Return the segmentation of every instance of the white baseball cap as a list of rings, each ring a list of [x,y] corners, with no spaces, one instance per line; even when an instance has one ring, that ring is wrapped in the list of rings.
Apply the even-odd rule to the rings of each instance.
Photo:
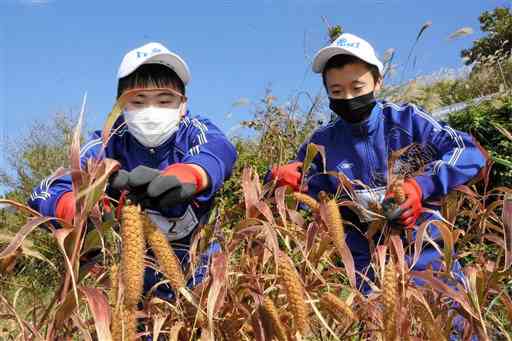
[[[156,42],[151,42],[135,49],[127,53],[124,57],[120,65],[117,76],[118,78],[122,78],[132,73],[140,66],[144,64],[161,64],[167,66],[175,72],[186,86],[190,79],[190,72],[188,66],[182,58],[169,50],[161,44]]]
[[[312,68],[315,73],[322,73],[328,60],[336,55],[345,54],[354,56],[372,65],[374,65],[378,68],[381,75],[383,74],[383,64],[378,58],[372,46],[365,40],[355,35],[348,33],[343,33],[333,42],[329,45],[319,50],[316,54],[313,61]]]

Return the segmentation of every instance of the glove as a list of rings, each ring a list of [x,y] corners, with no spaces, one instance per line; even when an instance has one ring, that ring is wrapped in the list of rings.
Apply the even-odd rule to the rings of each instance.
[[[125,170],[120,170],[113,175],[110,180],[110,185],[113,189],[121,191],[125,190],[129,191],[126,198],[137,204],[139,204],[145,208],[154,206],[147,194],[147,188],[150,182],[158,176],[160,175],[160,171],[156,169],[141,165],[129,172]]]
[[[130,172],[123,170],[118,171],[112,178],[110,183],[113,188],[119,190],[129,190],[128,199],[140,204],[144,207],[152,207],[165,208],[181,202],[189,200],[195,194],[207,186],[203,182],[203,178],[199,170],[193,165],[181,163],[177,163],[170,166],[161,172],[158,170],[142,165],[137,167]]]
[[[71,224],[75,215],[76,208],[75,207],[75,200],[73,192],[65,192],[59,199],[56,204],[55,213],[56,217],[61,219]]]
[[[421,213],[423,208],[422,205],[422,192],[421,188],[418,184],[414,179],[410,179],[405,181],[403,187],[407,200],[399,206],[402,210],[401,218],[402,224],[406,226],[406,228],[413,228],[414,225]]]
[[[141,165],[135,168],[129,172],[123,169],[115,173],[112,177],[110,181],[110,185],[115,189],[120,190],[132,189],[137,188],[142,186],[146,186],[156,177],[160,174],[160,171],[156,169]]]
[[[160,206],[165,208],[175,204],[188,201],[198,192],[206,187],[201,173],[198,166],[182,163],[177,163],[168,167],[159,175],[150,182],[147,189],[147,193],[150,198],[157,198]]]
[[[295,191],[299,191],[300,182],[302,175],[301,170],[302,166],[302,162],[294,162],[287,165],[282,166],[278,167],[273,167],[271,173],[272,179],[276,179],[278,186],[282,186],[287,185],[291,187]]]
[[[421,188],[418,184],[414,179],[408,179],[403,183],[402,188],[404,192],[406,200],[403,203],[399,203],[399,219],[400,223],[406,227],[406,229],[412,229],[416,221],[420,215],[423,209],[422,204],[422,192]],[[395,194],[392,192],[388,192],[385,200],[386,202],[389,198],[393,198]]]

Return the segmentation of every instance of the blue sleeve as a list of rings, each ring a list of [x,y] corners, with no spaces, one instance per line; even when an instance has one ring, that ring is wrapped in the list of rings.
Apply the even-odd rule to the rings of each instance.
[[[435,157],[426,167],[424,173],[416,177],[415,179],[422,189],[424,199],[446,195],[450,190],[459,185],[466,183],[476,176],[485,165],[486,159],[477,146],[472,136],[468,134],[455,130],[443,122],[438,122],[429,115],[414,106],[410,106],[412,111],[411,115],[413,130],[413,134],[415,142],[430,146],[435,152]]]
[[[222,186],[224,182],[231,174],[235,162],[237,158],[236,148],[219,129],[207,119],[199,118],[195,118],[190,120],[192,124],[188,135],[190,148],[182,160],[183,163],[195,164],[204,169],[209,178],[210,186],[205,190],[198,194],[196,198],[199,201],[209,201]]]
[[[42,180],[39,186],[34,189],[28,201],[29,206],[45,216],[55,216],[55,209],[58,201],[64,193],[72,191],[72,182],[70,174],[59,177],[50,176],[47,178]],[[99,159],[103,158],[101,132],[94,132],[90,139],[80,150],[80,158],[81,168],[84,168],[88,159],[93,158]]]

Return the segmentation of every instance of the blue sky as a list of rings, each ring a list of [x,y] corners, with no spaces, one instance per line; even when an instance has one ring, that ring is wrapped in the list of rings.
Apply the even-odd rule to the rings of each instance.
[[[124,54],[129,50],[150,41],[159,41],[184,58],[191,69],[192,79],[188,87],[189,107],[192,112],[208,115],[226,132],[247,116],[248,108],[233,108],[232,104],[241,98],[256,102],[269,85],[282,103],[301,89],[315,94],[322,89],[319,77],[310,71],[310,58],[326,41],[326,29],[321,17],[325,16],[330,23],[340,23],[346,31],[359,35],[370,41],[381,55],[388,47],[397,49],[397,62],[404,62],[420,27],[429,19],[433,24],[416,48],[417,66],[413,73],[429,73],[444,67],[457,68],[461,66],[460,51],[481,35],[477,18],[482,11],[501,5],[509,5],[510,1],[472,0],[429,1],[405,0],[303,0],[275,1],[269,0],[154,1],[0,0],[0,121],[2,137],[16,138],[25,132],[34,120],[44,121],[58,112],[77,112],[84,92],[89,93],[86,115],[88,127],[99,128],[114,102],[117,68]],[[476,31],[473,35],[453,41],[446,39],[453,31],[465,26],[471,27]],[[4,164],[0,154],[0,167]]]

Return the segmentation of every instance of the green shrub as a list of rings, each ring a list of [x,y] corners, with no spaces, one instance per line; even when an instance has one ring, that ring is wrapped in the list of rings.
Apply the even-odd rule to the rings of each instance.
[[[474,135],[484,148],[488,150],[495,163],[491,172],[491,186],[506,186],[510,187],[512,184],[512,168],[506,166],[502,160],[512,162],[512,142],[495,128],[496,123],[510,132],[512,131],[512,96],[508,95],[504,95],[489,101],[486,101],[478,105],[470,107],[463,111],[455,113],[449,115],[448,122],[452,127],[458,130],[469,132]]]

